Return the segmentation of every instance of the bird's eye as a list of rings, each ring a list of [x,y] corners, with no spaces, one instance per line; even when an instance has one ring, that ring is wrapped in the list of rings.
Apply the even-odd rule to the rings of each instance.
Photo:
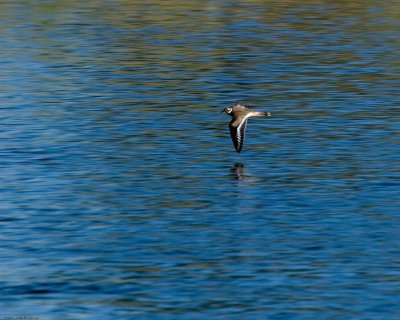
[[[231,113],[232,112],[232,108],[227,108],[227,113]]]

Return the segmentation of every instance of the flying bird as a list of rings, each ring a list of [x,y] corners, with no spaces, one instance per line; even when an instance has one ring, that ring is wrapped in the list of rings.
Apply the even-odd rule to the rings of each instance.
[[[232,117],[232,120],[230,121],[229,126],[231,136],[235,150],[239,153],[242,149],[245,137],[245,133],[248,117],[272,116],[270,112],[263,112],[253,111],[249,109],[244,105],[240,104],[233,105],[235,106],[225,108],[223,111],[224,112]]]

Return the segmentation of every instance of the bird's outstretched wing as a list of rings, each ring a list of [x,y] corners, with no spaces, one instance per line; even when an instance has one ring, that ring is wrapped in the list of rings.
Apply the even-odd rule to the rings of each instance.
[[[231,124],[229,126],[231,137],[235,148],[238,153],[241,151],[244,141],[245,137],[245,133],[247,122],[247,118],[246,116],[238,126],[235,126]]]

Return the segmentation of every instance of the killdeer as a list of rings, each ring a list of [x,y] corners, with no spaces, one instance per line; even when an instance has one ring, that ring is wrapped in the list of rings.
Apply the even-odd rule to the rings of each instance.
[[[224,112],[232,117],[232,119],[229,125],[230,132],[234,147],[238,153],[241,151],[244,142],[246,125],[247,123],[247,118],[255,116],[257,117],[262,116],[271,116],[271,112],[259,112],[248,109],[244,105],[240,104],[233,105],[235,106],[225,108],[223,111]]]

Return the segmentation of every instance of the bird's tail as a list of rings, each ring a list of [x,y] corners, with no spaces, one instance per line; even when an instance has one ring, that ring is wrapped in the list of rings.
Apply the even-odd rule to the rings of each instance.
[[[252,116],[268,116],[268,117],[272,115],[270,112],[261,112],[253,111],[252,114]]]

